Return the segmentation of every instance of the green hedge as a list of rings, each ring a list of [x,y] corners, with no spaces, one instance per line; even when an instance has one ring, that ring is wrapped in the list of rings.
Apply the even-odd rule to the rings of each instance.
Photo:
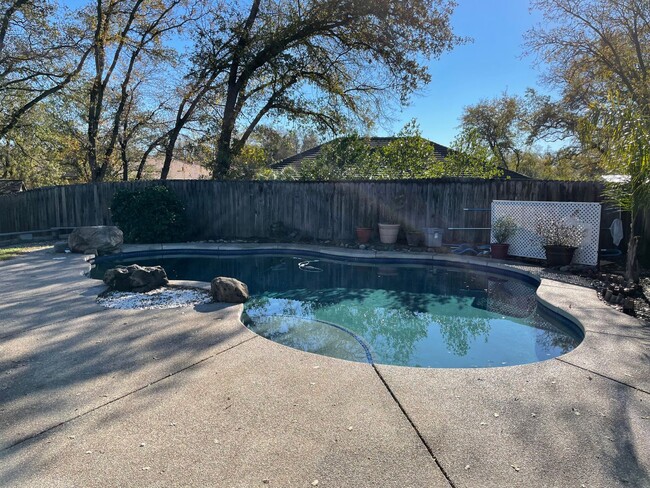
[[[185,239],[187,231],[187,221],[183,203],[174,193],[164,186],[154,186],[138,190],[119,190],[114,194],[110,208],[113,221],[124,233],[124,242],[131,243],[179,242]]]

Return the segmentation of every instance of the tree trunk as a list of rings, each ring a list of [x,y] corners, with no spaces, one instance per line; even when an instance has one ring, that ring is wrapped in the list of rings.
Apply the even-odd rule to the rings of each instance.
[[[635,283],[639,281],[640,270],[637,255],[637,250],[640,237],[632,235],[629,240],[627,252],[626,269],[625,276],[626,280]]]
[[[227,127],[224,124],[217,143],[217,152],[213,168],[212,179],[224,179],[226,176],[230,168],[232,157],[232,152],[231,145],[233,128]]]
[[[161,173],[161,180],[165,180],[167,179],[173,157],[175,146],[180,131],[180,127],[179,130],[174,130],[170,133],[168,142],[165,148],[165,157]]]

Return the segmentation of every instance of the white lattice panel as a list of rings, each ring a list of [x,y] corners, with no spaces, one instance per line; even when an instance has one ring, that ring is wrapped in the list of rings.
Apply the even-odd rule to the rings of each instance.
[[[509,254],[514,256],[545,259],[545,253],[540,238],[535,231],[535,225],[538,219],[544,217],[551,217],[564,220],[569,223],[579,224],[584,230],[583,239],[574,256],[573,264],[597,265],[601,211],[601,203],[569,202],[508,201],[494,200],[491,206],[491,221],[493,226],[497,218],[509,216],[514,219],[518,227],[516,234],[507,241],[510,245]],[[496,242],[493,235],[491,241]]]

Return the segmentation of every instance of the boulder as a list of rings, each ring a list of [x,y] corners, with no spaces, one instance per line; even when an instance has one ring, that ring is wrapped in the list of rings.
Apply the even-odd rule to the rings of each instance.
[[[118,252],[123,243],[123,234],[121,230],[115,226],[89,226],[75,228],[70,235],[68,239],[68,245],[71,251],[77,253],[86,253],[91,250],[96,250],[99,255]]]
[[[127,266],[119,266],[110,269],[105,272],[103,282],[111,288],[118,291],[145,292],[167,285],[168,281],[165,270],[160,266],[145,267],[134,264]]]
[[[249,297],[249,293],[247,285],[237,279],[228,277],[216,277],[211,282],[211,293],[213,298],[216,302],[239,303],[243,303],[247,301]]]
[[[68,242],[66,241],[57,241],[53,246],[54,252],[57,253],[65,253],[68,248]]]

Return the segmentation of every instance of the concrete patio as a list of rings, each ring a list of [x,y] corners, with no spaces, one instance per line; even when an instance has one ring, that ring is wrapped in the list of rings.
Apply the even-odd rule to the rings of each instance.
[[[275,486],[280,487],[650,487],[650,328],[602,304],[591,289],[545,280],[538,291],[541,299],[574,315],[586,330],[586,338],[576,350],[562,357],[529,365],[487,369],[423,369],[354,363],[306,353],[278,345],[252,333],[238,321],[242,307],[217,304],[170,310],[130,311],[104,309],[94,302],[103,285],[82,275],[88,268],[83,256],[40,251],[0,264],[0,487],[182,486],[213,487]]]

